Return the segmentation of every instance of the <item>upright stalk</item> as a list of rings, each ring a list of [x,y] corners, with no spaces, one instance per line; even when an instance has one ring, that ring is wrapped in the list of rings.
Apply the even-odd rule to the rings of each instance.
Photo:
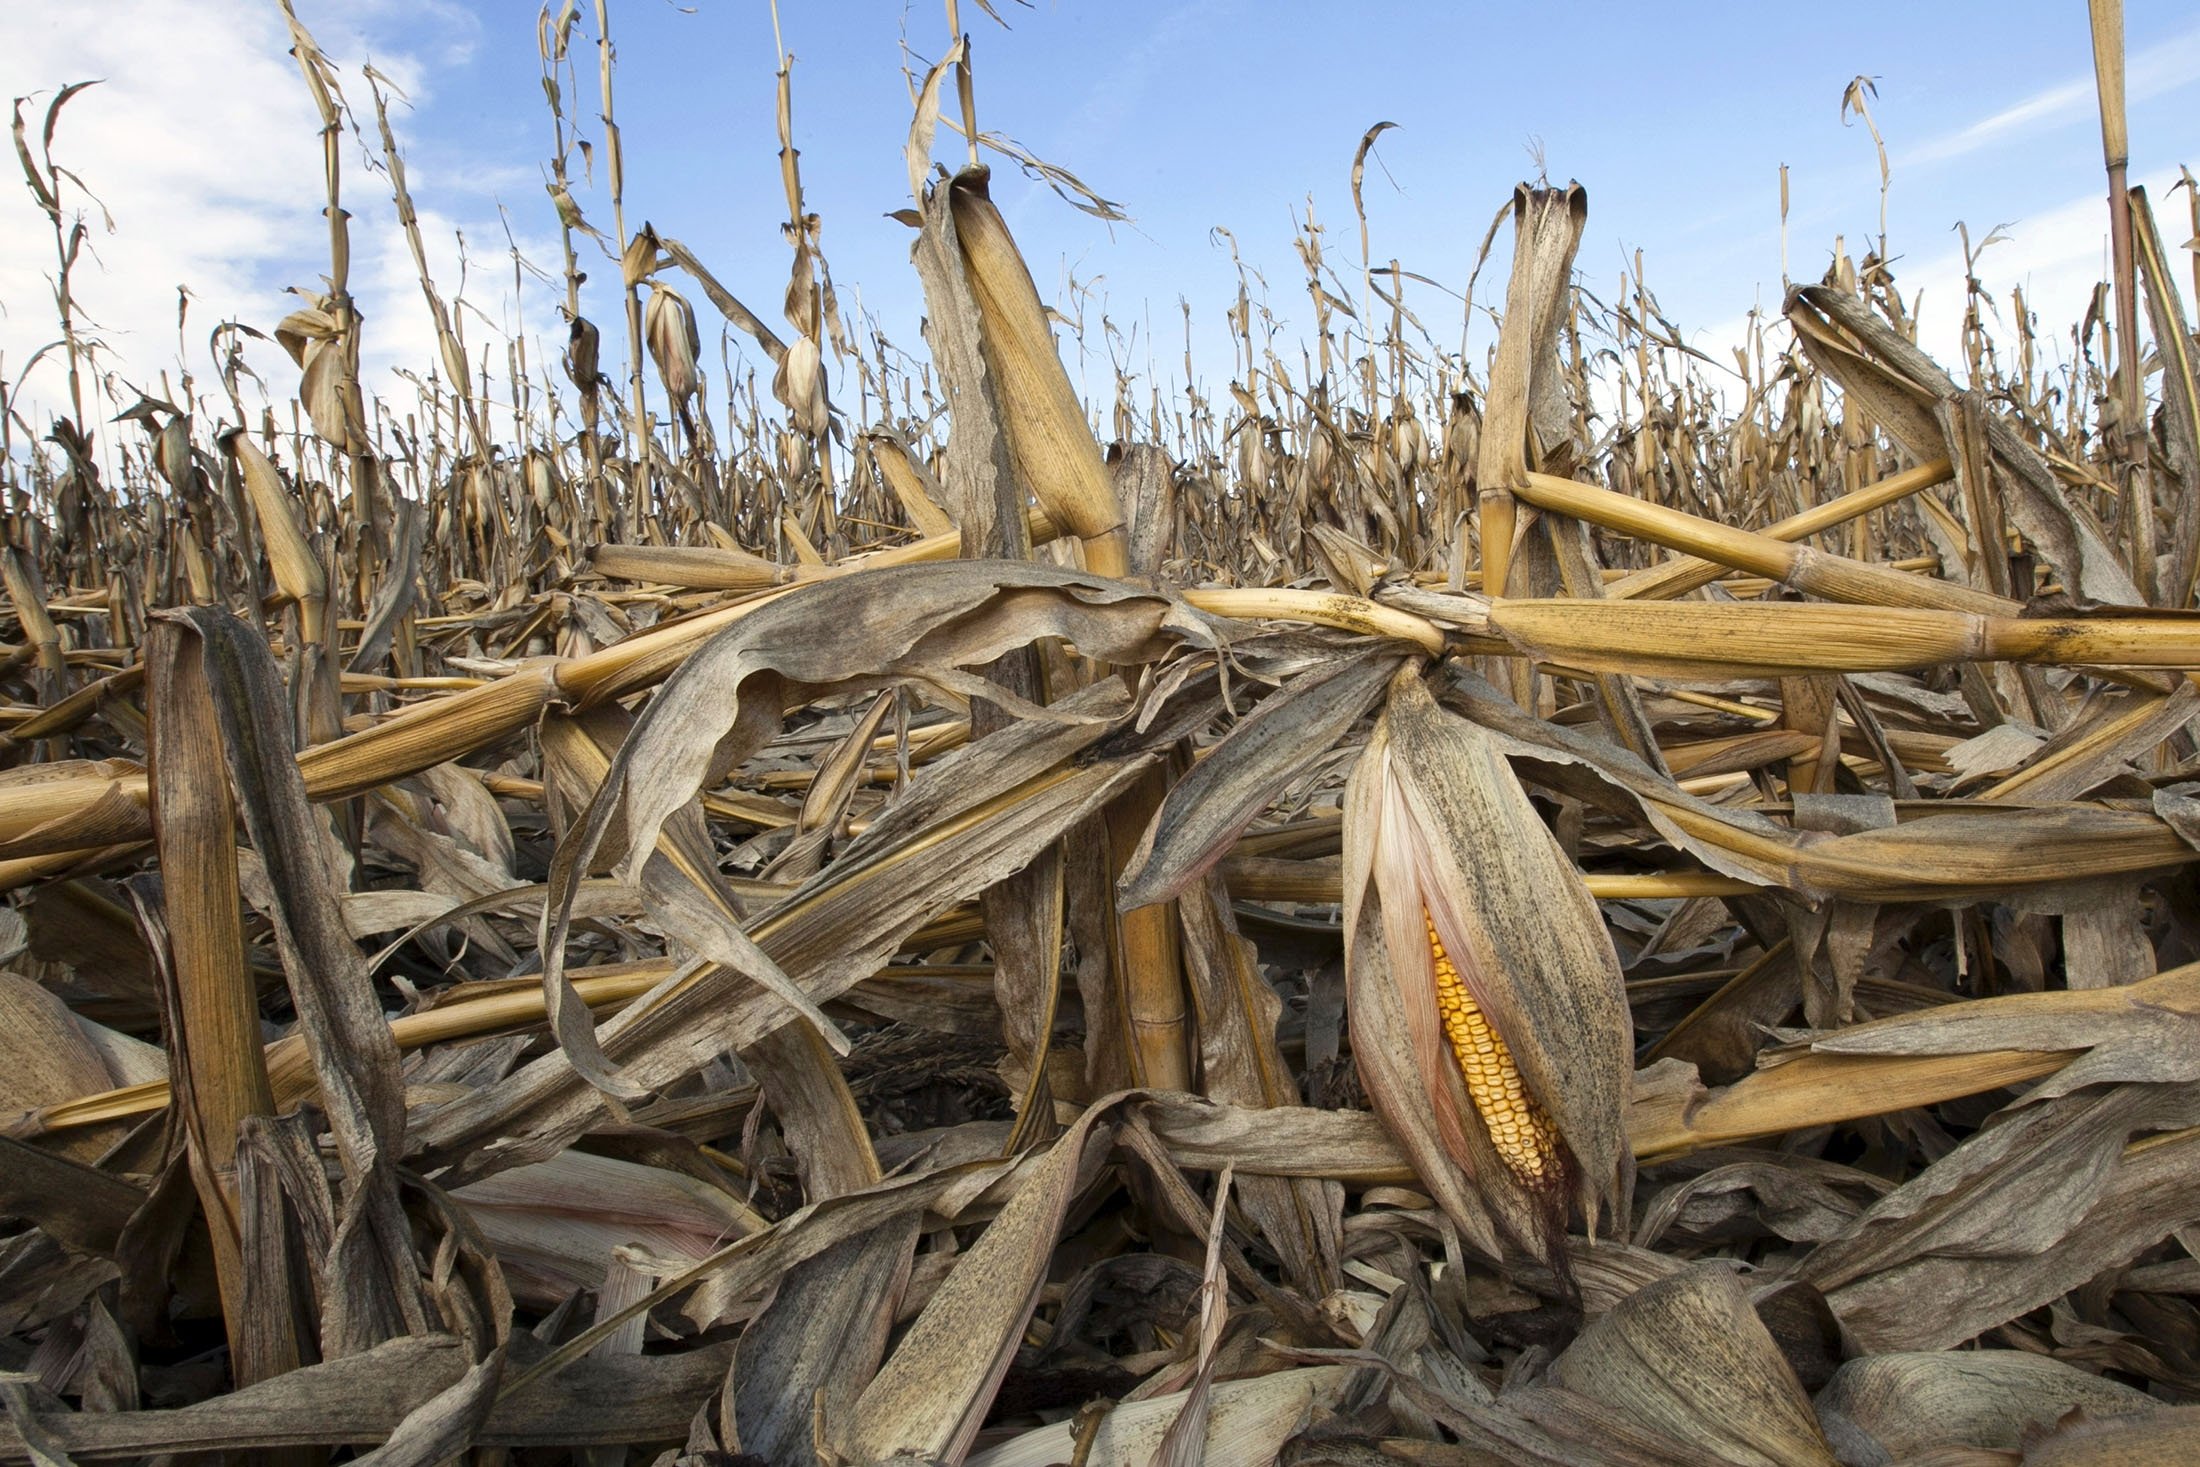
[[[359,354],[359,318],[348,288],[350,253],[347,212],[341,206],[341,163],[342,111],[330,64],[296,14],[291,0],[279,0],[291,30],[293,51],[320,118],[326,200],[323,212],[328,227],[330,259],[327,294],[320,304],[327,318],[328,340],[308,347],[308,361],[318,361],[323,352],[329,353],[327,412],[314,414],[316,431],[346,458],[351,499],[349,511],[358,535],[355,575],[359,606],[370,603],[374,587],[374,569],[382,560],[380,508],[376,494],[376,466],[367,438],[357,369]],[[315,373],[306,362],[307,367],[306,404],[312,411]]]
[[[538,23],[538,51],[543,67],[544,92],[552,115],[555,145],[551,158],[551,179],[547,187],[558,217],[565,294],[562,310],[570,332],[564,367],[580,397],[580,444],[585,474],[584,501],[589,513],[588,539],[600,539],[613,517],[608,501],[604,471],[604,448],[600,427],[602,377],[598,371],[598,329],[581,315],[580,287],[584,278],[573,241],[577,229],[593,234],[572,194],[568,161],[576,138],[568,130],[563,108],[564,84],[575,81],[569,46],[577,12],[567,8],[554,18],[545,9]]]
[[[630,412],[629,479],[627,502],[621,507],[621,538],[632,540],[638,536],[642,515],[651,503],[650,420],[646,404],[644,373],[644,334],[639,286],[642,276],[632,268],[622,270],[624,305],[628,331]],[[613,79],[615,52],[609,31],[609,0],[594,0],[598,27],[599,79],[609,184],[614,220],[614,236],[623,261],[631,250],[623,215],[623,153],[614,108]]]
[[[2145,406],[2141,356],[2138,347],[2132,224],[2127,174],[2128,146],[2125,99],[2123,0],[2089,0],[2103,149],[2108,186],[2116,326],[2114,385],[2119,413],[2108,443],[2123,496],[2132,578],[2148,604],[2157,604],[2153,508],[2145,461]]]
[[[55,165],[51,155],[51,142],[60,111],[74,95],[97,81],[74,83],[63,87],[48,107],[41,136],[41,159],[32,160],[22,108],[28,98],[15,98],[12,130],[27,185],[52,230],[55,253],[54,301],[64,346],[71,408],[71,423],[80,441],[86,436],[80,362],[87,352],[78,332],[72,284],[72,271],[87,234],[81,220],[66,225],[61,201],[63,180],[77,181],[74,174]]]

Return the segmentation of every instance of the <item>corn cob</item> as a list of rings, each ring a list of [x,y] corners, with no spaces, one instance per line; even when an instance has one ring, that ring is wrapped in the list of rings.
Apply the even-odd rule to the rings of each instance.
[[[1424,917],[1432,956],[1439,1017],[1469,1095],[1499,1155],[1523,1185],[1535,1189],[1559,1184],[1561,1165],[1556,1128],[1541,1106],[1526,1092],[1519,1069],[1507,1045],[1467,989],[1424,906]]]

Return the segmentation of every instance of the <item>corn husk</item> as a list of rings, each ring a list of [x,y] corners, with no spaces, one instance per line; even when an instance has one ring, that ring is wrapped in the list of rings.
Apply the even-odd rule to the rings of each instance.
[[[1424,1173],[1462,1174],[1512,1238],[1557,1266],[1564,1207],[1577,1203],[1592,1233],[1607,1208],[1623,1216],[1631,1176],[1622,1127],[1629,1078],[1628,1021],[1617,964],[1595,906],[1502,758],[1477,729],[1438,709],[1414,667],[1396,674],[1382,718],[1354,774],[1346,806],[1346,951],[1355,1018],[1395,1004],[1410,1046],[1402,1056],[1375,1042],[1356,1046],[1368,1091]],[[1474,1000],[1512,1053],[1529,1096],[1556,1123],[1563,1179],[1555,1199],[1533,1195],[1494,1149],[1440,1026],[1427,930],[1431,923]],[[1440,1152],[1427,1146],[1428,1135],[1409,1111],[1430,1115]]]

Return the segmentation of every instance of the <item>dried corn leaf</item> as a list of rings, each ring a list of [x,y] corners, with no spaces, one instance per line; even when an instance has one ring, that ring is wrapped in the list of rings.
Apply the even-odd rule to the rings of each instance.
[[[1900,1461],[1937,1448],[1963,1446],[2013,1450],[2023,1447],[2028,1427],[2049,1427],[2079,1408],[2094,1418],[2153,1412],[2160,1405],[2142,1392],[2046,1356],[2015,1350],[1988,1349],[1959,1352],[1896,1352],[1866,1356],[1845,1363],[1816,1399],[1815,1408],[1829,1441],[1845,1461]]]
[[[1680,1441],[1694,1444],[1709,1460],[1760,1467],[1793,1467],[1836,1460],[1819,1430],[1808,1399],[1731,1268],[1716,1262],[1703,1262],[1674,1277],[1648,1285],[1587,1326],[1551,1366],[1551,1381],[1567,1390],[1604,1403]]]

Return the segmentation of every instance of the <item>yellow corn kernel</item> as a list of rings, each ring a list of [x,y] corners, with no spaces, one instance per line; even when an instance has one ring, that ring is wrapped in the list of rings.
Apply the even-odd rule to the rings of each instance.
[[[1526,1186],[1549,1186],[1559,1183],[1558,1132],[1546,1113],[1525,1090],[1520,1073],[1507,1046],[1467,990],[1424,907],[1424,916],[1432,955],[1439,1016],[1471,1100],[1501,1158]]]

